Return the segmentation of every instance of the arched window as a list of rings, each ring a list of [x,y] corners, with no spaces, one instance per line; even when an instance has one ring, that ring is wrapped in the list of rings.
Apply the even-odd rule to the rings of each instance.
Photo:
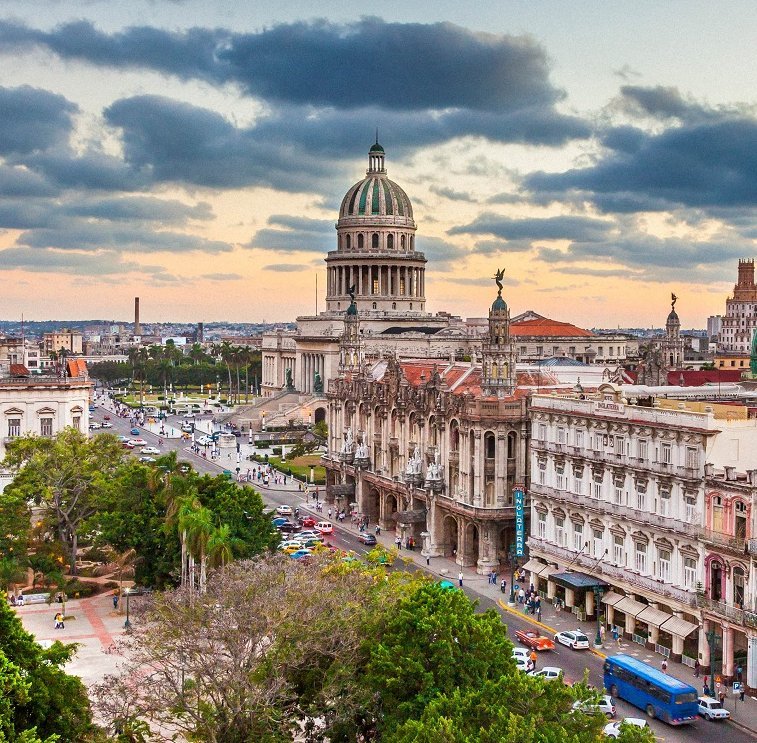
[[[358,250],[362,250],[364,247],[364,238],[363,234],[359,234],[358,237]]]
[[[733,579],[733,604],[741,609],[743,606],[745,594],[745,574],[744,569],[740,566],[734,566],[732,571]]]
[[[392,305],[392,309],[394,310],[398,309],[397,308],[396,302],[393,302]]]
[[[712,498],[712,530],[718,532],[722,532],[723,528],[723,508],[722,499],[719,495]]]
[[[394,249],[394,235],[390,233],[387,237],[387,247],[390,251]]]
[[[413,308],[413,303],[411,302],[409,306],[409,309],[412,310]]]
[[[372,309],[377,309],[377,304],[378,303],[374,302],[372,304]]]
[[[406,245],[406,241],[405,236],[404,234],[400,236],[400,244],[401,250],[403,250],[404,252]]]
[[[490,432],[485,434],[485,455],[487,459],[494,459],[495,455],[496,442],[494,434]]]
[[[345,246],[347,250],[351,250],[351,235],[347,234],[345,240]]]
[[[516,455],[517,447],[517,434],[514,432],[509,432],[507,439],[507,459],[515,459]]]
[[[378,233],[373,233],[372,236],[372,248],[374,249],[378,249],[379,247],[379,237]]]
[[[739,539],[746,539],[747,523],[747,508],[745,503],[741,501],[734,501],[734,517],[735,521],[734,526],[734,536]]]

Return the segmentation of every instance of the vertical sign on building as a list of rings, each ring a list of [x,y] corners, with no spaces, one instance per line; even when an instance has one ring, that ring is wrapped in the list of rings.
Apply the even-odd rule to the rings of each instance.
[[[516,539],[516,548],[515,552],[517,558],[524,556],[525,542],[525,492],[522,486],[516,486],[514,489],[515,511]]]

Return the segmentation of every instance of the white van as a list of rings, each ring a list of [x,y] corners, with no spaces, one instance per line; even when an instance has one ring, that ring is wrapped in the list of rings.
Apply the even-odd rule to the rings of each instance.
[[[333,526],[331,522],[327,521],[322,521],[317,523],[314,527],[314,529],[322,534],[329,534],[333,532]]]

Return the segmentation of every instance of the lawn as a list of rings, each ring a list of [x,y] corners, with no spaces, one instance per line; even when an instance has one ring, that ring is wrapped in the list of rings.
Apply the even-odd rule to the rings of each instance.
[[[325,484],[325,468],[320,464],[321,454],[314,454],[312,455],[305,455],[291,460],[287,459],[283,464],[279,457],[269,456],[268,460],[271,465],[280,471],[285,472],[289,471],[300,479],[309,482],[311,464],[315,467],[314,472],[315,484]]]

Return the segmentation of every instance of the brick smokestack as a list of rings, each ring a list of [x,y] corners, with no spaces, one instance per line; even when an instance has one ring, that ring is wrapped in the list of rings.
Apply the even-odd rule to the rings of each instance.
[[[134,323],[133,336],[141,336],[142,332],[140,322],[139,309],[140,311],[139,302],[140,302],[139,297],[135,297],[134,304]]]

